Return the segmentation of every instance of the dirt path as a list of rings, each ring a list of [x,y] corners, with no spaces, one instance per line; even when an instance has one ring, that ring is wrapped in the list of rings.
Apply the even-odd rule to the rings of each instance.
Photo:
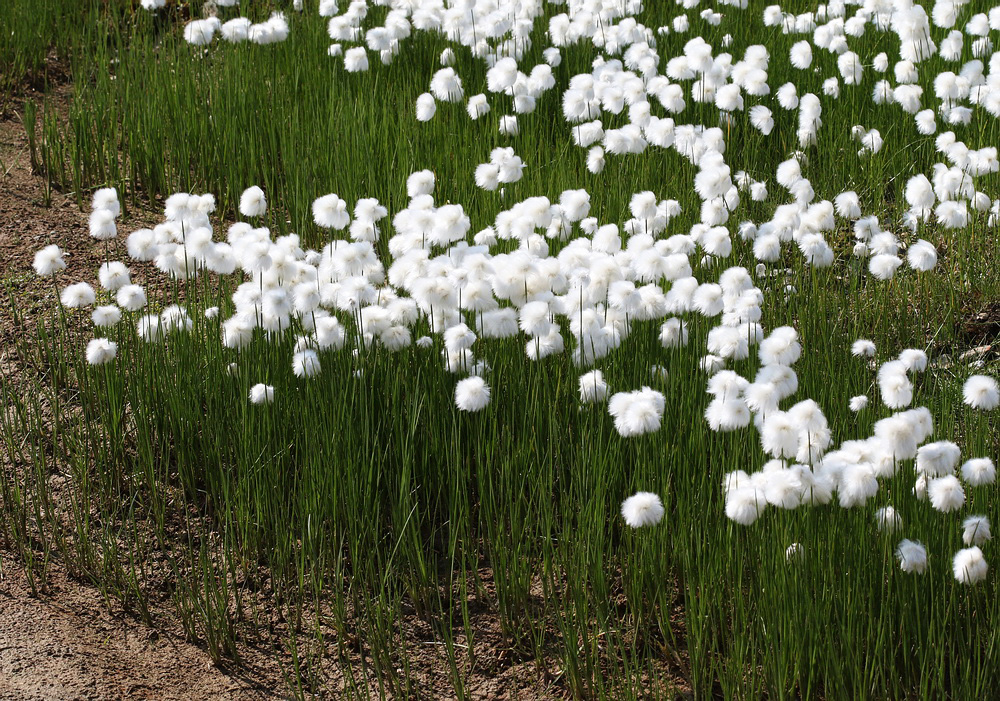
[[[267,689],[248,676],[232,675],[212,665],[202,649],[170,635],[162,635],[126,617],[110,614],[96,590],[65,579],[56,569],[45,596],[34,599],[17,563],[6,557],[2,560],[3,577],[0,581],[0,699],[34,700],[39,699],[245,699],[274,698]]]

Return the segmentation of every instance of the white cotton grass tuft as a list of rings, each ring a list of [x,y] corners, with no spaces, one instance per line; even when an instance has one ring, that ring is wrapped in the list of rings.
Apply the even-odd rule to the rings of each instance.
[[[898,545],[896,549],[896,557],[899,561],[900,567],[902,571],[908,573],[922,574],[927,570],[928,558],[926,548],[918,542],[907,539],[903,539]]]
[[[664,517],[664,508],[660,498],[657,494],[649,492],[638,492],[622,502],[620,512],[627,525],[635,529],[641,527],[657,525]]]
[[[989,458],[975,458],[969,460],[962,465],[961,470],[962,479],[971,486],[982,486],[994,483],[996,476],[996,469],[993,461]]]
[[[114,360],[117,354],[117,344],[105,338],[95,338],[88,343],[86,350],[86,358],[88,363],[93,366],[106,364]]]
[[[956,580],[960,583],[968,585],[973,585],[985,579],[988,571],[988,565],[981,550],[977,545],[957,551],[953,560],[953,572]]]
[[[89,233],[92,238],[102,241],[106,241],[115,238],[117,234],[117,228],[115,222],[115,215],[111,210],[105,209],[96,209],[90,214],[89,221]]]
[[[849,407],[852,412],[856,413],[861,411],[867,407],[869,403],[869,398],[865,395],[858,395],[851,398],[849,402]]]
[[[869,358],[874,357],[876,350],[876,346],[871,340],[865,339],[858,339],[853,343],[851,351],[852,355],[856,357],[865,357]]]
[[[256,405],[267,404],[273,403],[274,395],[274,387],[263,383],[259,383],[251,387],[249,395],[250,402]]]
[[[938,477],[953,474],[960,458],[960,450],[958,445],[949,441],[939,441],[921,446],[917,451],[915,467],[916,472],[931,477]]]
[[[81,308],[90,306],[94,304],[96,299],[96,295],[92,286],[85,282],[81,282],[69,285],[63,289],[60,295],[61,302],[65,307],[72,308]]]
[[[785,553],[785,558],[787,563],[792,564],[802,561],[805,556],[805,552],[801,543],[795,542],[787,547]]]
[[[96,327],[111,327],[117,324],[121,319],[121,310],[115,305],[98,306],[92,313],[91,317],[93,322]]]
[[[965,493],[957,477],[953,475],[948,475],[943,477],[929,480],[927,488],[928,497],[934,509],[946,513],[958,510],[965,504]]]
[[[95,191],[92,199],[92,209],[97,210],[101,209],[106,210],[111,213],[113,217],[117,218],[120,214],[120,205],[117,192],[115,188],[102,188]]]
[[[895,508],[890,505],[876,510],[875,517],[876,524],[879,530],[887,533],[891,533],[902,528],[902,520]]]
[[[317,198],[312,205],[312,210],[314,221],[321,228],[342,230],[350,224],[350,216],[347,210],[347,202],[337,195],[332,193]]]
[[[981,410],[994,410],[1000,403],[1000,390],[996,380],[991,377],[983,375],[973,375],[965,383],[963,389],[963,397],[964,403],[974,409]]]
[[[417,121],[422,122],[428,122],[435,116],[437,107],[434,96],[430,93],[423,93],[417,97],[415,112]]]
[[[609,402],[609,413],[615,420],[615,427],[621,436],[628,437],[639,435],[659,430],[665,403],[664,395],[648,387],[644,387],[639,390],[631,392],[623,392],[613,395]]]
[[[239,210],[242,215],[248,217],[261,217],[267,212],[267,202],[263,190],[257,186],[251,186],[242,193],[240,199]]]
[[[48,277],[53,275],[58,272],[65,270],[66,264],[61,249],[55,244],[51,244],[41,249],[35,253],[33,261],[33,267],[37,275],[44,277]]]
[[[594,370],[580,376],[579,381],[579,392],[581,401],[585,403],[595,403],[604,401],[607,397],[608,393],[608,387],[601,370]]]
[[[486,408],[490,401],[491,395],[490,388],[482,378],[477,376],[471,376],[457,383],[455,391],[455,404],[459,410],[467,412],[477,412]]]
[[[147,300],[144,288],[138,285],[131,284],[121,287],[116,294],[116,303],[123,309],[127,311],[137,311],[146,306]]]
[[[910,267],[918,271],[925,272],[934,268],[937,263],[937,252],[934,246],[927,241],[921,239],[911,245],[907,252],[907,259]]]
[[[978,546],[992,539],[990,522],[987,516],[981,515],[971,515],[964,520],[962,525],[963,531],[963,542],[968,546]]]
[[[728,490],[726,496],[725,508],[726,516],[731,520],[741,525],[746,526],[752,525],[760,516],[768,505],[763,492],[752,486],[748,485]]]

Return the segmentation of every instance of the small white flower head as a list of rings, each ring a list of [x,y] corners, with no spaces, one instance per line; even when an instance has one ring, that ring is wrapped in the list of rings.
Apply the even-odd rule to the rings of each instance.
[[[859,338],[851,347],[851,355],[857,358],[873,358],[875,355],[875,344],[870,341],[866,338]]]
[[[607,397],[608,393],[608,387],[601,370],[594,370],[582,375],[579,379],[579,392],[582,403],[595,403],[604,401]]]
[[[96,191],[93,196],[92,201],[92,210],[104,209],[110,212],[114,218],[120,216],[120,205],[116,189],[112,188],[103,188]]]
[[[926,353],[918,349],[905,349],[899,355],[898,360],[903,363],[908,371],[913,372],[922,372],[926,369],[928,360]]]
[[[960,509],[965,503],[965,493],[957,477],[953,475],[949,475],[929,480],[927,490],[928,496],[933,507],[937,510],[946,513]]]
[[[116,357],[117,351],[117,344],[105,338],[95,338],[89,342],[86,351],[86,356],[87,362],[91,365],[101,365],[110,362]]]
[[[500,117],[499,124],[499,133],[503,135],[514,136],[519,135],[519,128],[516,115],[504,115]]]
[[[963,542],[967,545],[974,545],[978,546],[992,539],[989,519],[983,515],[973,515],[966,518],[963,522]]]
[[[436,113],[437,104],[433,95],[429,93],[423,93],[417,97],[415,110],[417,122],[427,122],[431,120]]]
[[[904,572],[909,573],[923,574],[926,570],[927,566],[927,552],[925,547],[920,543],[907,539],[903,539],[896,548],[896,556],[900,563],[900,567]]]
[[[204,314],[205,318],[210,320],[218,318],[219,312],[219,307],[213,306],[205,309]]]
[[[36,273],[40,276],[47,277],[63,270],[67,267],[63,257],[63,253],[56,244],[52,244],[41,249],[34,254],[33,267]]]
[[[787,546],[785,553],[786,562],[791,564],[792,563],[800,562],[805,556],[805,552],[803,546],[797,542]]]
[[[251,403],[258,405],[273,403],[274,395],[274,387],[263,383],[259,383],[250,388],[249,397]]]
[[[484,94],[478,94],[469,98],[466,109],[469,116],[472,120],[476,120],[490,112],[490,106]]]
[[[967,461],[961,468],[962,479],[971,486],[981,486],[993,483],[996,478],[996,469],[993,461],[989,458],[975,458]]]
[[[347,202],[334,193],[318,197],[313,203],[312,210],[315,223],[322,228],[342,230],[350,224],[350,217],[347,210]]]
[[[621,514],[627,524],[633,528],[655,525],[660,522],[664,514],[664,508],[658,495],[648,492],[639,492],[621,502]]]
[[[455,401],[457,409],[467,412],[477,412],[483,410],[489,404],[491,395],[490,388],[482,378],[477,376],[473,376],[464,379],[457,383],[455,391]]]
[[[263,190],[257,186],[251,186],[242,193],[240,200],[239,210],[242,215],[248,217],[259,217],[265,215],[267,208],[267,202]]]
[[[741,525],[748,526],[753,524],[765,510],[767,502],[763,492],[750,485],[728,490],[726,497],[725,510],[728,518]]]
[[[123,286],[131,284],[129,269],[121,262],[114,261],[105,263],[100,266],[98,274],[99,280],[102,287],[111,292],[115,292]]]
[[[662,324],[660,331],[660,341],[664,348],[678,348],[687,345],[688,339],[688,328],[686,322],[676,317],[671,317]]]
[[[850,399],[849,406],[850,410],[855,413],[860,412],[868,406],[869,400],[866,395],[858,395]]]
[[[949,441],[939,441],[921,446],[917,451],[915,467],[917,473],[926,475],[931,478],[953,474],[960,458],[960,450],[957,444]]]
[[[937,262],[937,252],[934,246],[927,241],[922,239],[911,245],[907,252],[907,259],[910,266],[917,271],[925,272],[934,268]]]
[[[983,375],[974,375],[967,380],[963,389],[963,402],[974,409],[985,410],[994,410],[1000,403],[1000,391],[996,380],[991,377]]]
[[[116,300],[119,306],[128,311],[137,311],[146,306],[147,298],[144,289],[138,285],[130,284],[122,287],[117,291]]]
[[[648,433],[659,429],[665,403],[664,395],[648,387],[644,387],[638,391],[618,393],[612,396],[609,402],[609,413],[615,420],[615,427],[621,436],[628,437]]]
[[[321,369],[319,359],[317,354],[314,350],[306,349],[293,354],[293,372],[296,377],[305,378],[312,378],[319,374]]]
[[[890,533],[899,530],[902,526],[902,521],[897,511],[890,505],[877,510],[875,514],[875,519],[877,527],[881,531]]]
[[[988,565],[979,546],[973,546],[957,552],[953,560],[953,572],[956,580],[962,584],[973,585],[985,579],[988,569]]]
[[[89,220],[89,232],[91,237],[97,240],[106,241],[114,238],[117,234],[117,228],[115,222],[115,215],[112,211],[105,209],[97,209],[91,212]]]
[[[433,341],[431,337],[427,336],[421,336],[415,342],[418,347],[424,349],[429,348],[433,345]]]
[[[70,308],[80,308],[89,306],[95,303],[96,297],[94,290],[88,283],[80,282],[65,287],[61,292],[60,299],[63,305]]]
[[[352,73],[368,71],[369,63],[367,52],[364,47],[355,47],[347,50],[344,54],[344,66],[346,71]]]
[[[92,320],[95,326],[100,327],[110,327],[115,325],[121,320],[121,310],[115,305],[98,306],[92,314]]]

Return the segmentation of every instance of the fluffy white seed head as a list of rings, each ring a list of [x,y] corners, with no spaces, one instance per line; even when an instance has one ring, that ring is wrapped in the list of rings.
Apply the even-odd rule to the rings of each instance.
[[[664,516],[664,508],[658,495],[648,492],[639,492],[624,500],[621,505],[621,514],[627,525],[633,528],[657,525]]]

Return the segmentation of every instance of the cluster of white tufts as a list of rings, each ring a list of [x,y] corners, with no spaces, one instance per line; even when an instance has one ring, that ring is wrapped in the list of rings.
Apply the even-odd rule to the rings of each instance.
[[[789,325],[766,330],[760,322],[770,264],[783,266],[790,248],[810,267],[833,267],[839,258],[826,235],[850,228],[854,237],[852,252],[875,281],[889,281],[907,265],[914,275],[934,270],[939,259],[930,231],[1000,222],[1000,204],[979,187],[1000,170],[996,147],[961,140],[972,120],[1000,118],[1000,52],[994,54],[991,33],[1000,30],[1000,8],[967,17],[974,3],[940,0],[930,13],[914,2],[835,0],[798,15],[773,4],[763,9],[764,25],[796,38],[788,55],[774,56],[760,43],[730,52],[731,35],[715,47],[699,36],[662,46],[658,38],[688,33],[693,0],[667,26],[647,27],[637,20],[644,4],[633,0],[568,0],[562,13],[548,12],[541,2],[352,1],[320,0],[317,14],[326,20],[330,56],[341,57],[346,73],[368,71],[370,52],[387,65],[418,31],[442,36],[485,64],[485,85],[473,85],[456,70],[455,50],[448,47],[412,114],[425,123],[446,109],[479,120],[496,108],[501,135],[517,138],[542,100],[557,100],[567,139],[591,174],[601,174],[609,160],[673,151],[691,168],[697,222],[680,232],[670,225],[682,210],[679,201],[645,188],[632,196],[625,221],[601,221],[585,188],[504,203],[488,226],[476,232],[462,204],[434,200],[435,174],[420,170],[407,179],[408,203],[393,216],[373,197],[350,203],[333,193],[313,202],[314,223],[334,237],[318,250],[304,250],[297,234],[275,237],[261,224],[269,206],[261,188],[249,187],[240,199],[241,221],[216,241],[213,196],[177,193],[167,200],[164,223],[129,235],[127,253],[175,280],[210,274],[238,278],[227,315],[218,320],[221,346],[237,353],[259,338],[288,346],[292,370],[303,382],[321,375],[323,354],[374,346],[393,352],[440,347],[442,368],[456,377],[453,401],[460,412],[482,412],[491,402],[490,371],[480,349],[497,339],[520,338],[529,362],[566,353],[580,370],[579,400],[606,406],[621,437],[657,432],[667,407],[664,394],[649,387],[612,393],[597,364],[625,343],[638,323],[656,323],[664,349],[686,347],[691,316],[712,320],[698,367],[708,375],[705,420],[712,432],[756,430],[766,461],[758,472],[733,471],[724,478],[725,512],[736,524],[751,525],[768,509],[838,502],[843,509],[868,506],[904,464],[915,470],[914,496],[939,513],[963,511],[968,490],[994,483],[995,467],[988,457],[962,461],[958,444],[932,438],[935,421],[927,407],[913,407],[929,358],[916,348],[874,365],[875,345],[860,338],[850,351],[877,370],[873,384],[886,411],[869,436],[834,443],[834,433],[819,404],[798,394],[799,333]],[[866,213],[862,195],[849,188],[821,200],[810,181],[810,155],[843,94],[859,96],[875,110],[902,112],[941,155],[929,173],[915,173],[904,186],[905,210],[897,223]],[[108,260],[99,270],[100,292],[84,281],[63,287],[60,298],[66,308],[94,307],[99,296],[113,298],[93,311],[94,327],[109,330],[126,317],[148,343],[160,342],[193,326],[187,311],[174,305],[146,315],[147,297],[122,262]],[[183,29],[188,43],[283,41],[290,31],[286,16],[276,12],[268,21],[196,19]],[[790,144],[775,172],[749,172],[726,160],[728,133],[744,118],[762,138]],[[521,180],[526,164],[512,147],[496,147],[468,170],[469,180],[490,193]],[[986,576],[987,567],[979,546],[991,537],[986,517],[969,515],[962,524],[965,545],[953,561],[955,578],[971,585]],[[117,236],[118,200],[112,189],[95,193],[90,235],[107,242]],[[896,135],[857,123],[849,156],[874,162]],[[621,504],[629,526],[653,525],[663,517],[659,497],[642,491]],[[990,411],[1000,405],[996,380],[980,374],[967,379],[962,399],[973,410]],[[570,46],[597,50],[588,68],[559,85],[553,72]],[[771,87],[772,59],[822,79],[822,89],[805,93],[793,81]],[[895,552],[903,572],[924,573],[929,562],[924,545],[904,538]],[[731,0],[697,15],[711,26],[750,10],[751,2]],[[57,246],[48,246],[34,257],[38,275],[55,276],[67,267]],[[894,507],[885,504],[874,513],[878,529],[894,533],[907,527]],[[103,337],[90,343],[86,359],[94,365],[114,361],[117,348]],[[528,65],[539,21],[545,23],[543,62]],[[758,264],[754,271],[725,263],[741,245]],[[258,383],[249,394],[254,405],[274,402],[274,387]],[[760,205],[758,221],[735,219],[745,197]],[[713,124],[691,123],[689,104],[711,111]],[[365,26],[371,4],[389,6],[378,26]],[[849,399],[852,413],[865,411],[871,399],[865,393]],[[413,336],[421,323],[442,341]],[[146,10],[160,9],[164,0],[142,0]],[[794,134],[774,133],[784,117]],[[799,559],[803,545],[794,543],[786,556]],[[865,56],[863,47],[876,45],[888,50]],[[878,41],[856,41],[868,32],[880,34]]]

